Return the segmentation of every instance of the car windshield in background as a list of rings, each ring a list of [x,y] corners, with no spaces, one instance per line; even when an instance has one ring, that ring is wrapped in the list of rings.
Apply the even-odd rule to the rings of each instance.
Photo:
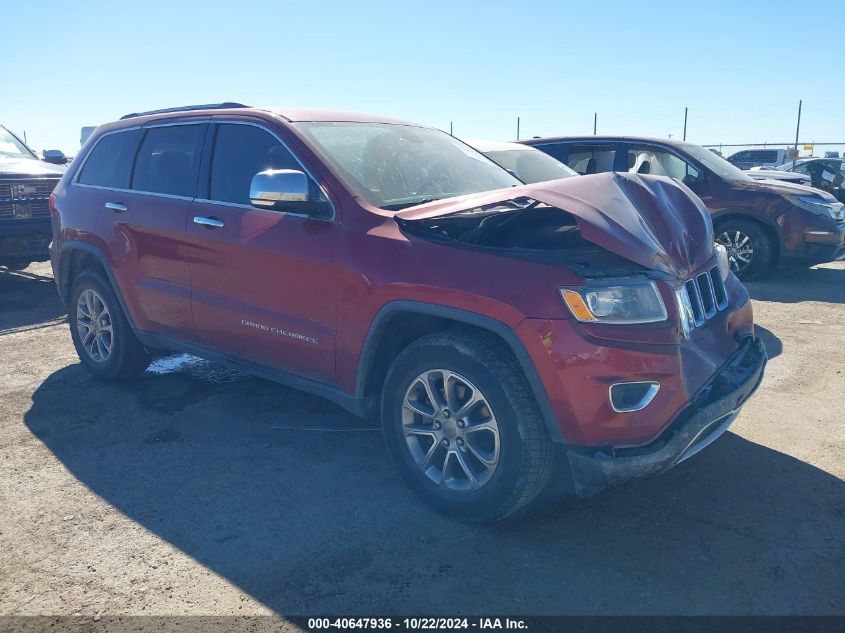
[[[504,168],[515,174],[519,179],[528,184],[565,178],[578,175],[575,171],[547,154],[532,148],[484,152],[486,156]]]
[[[349,188],[370,204],[388,210],[396,210],[433,200],[515,186],[523,183],[478,152],[439,130],[405,125],[364,122],[301,122],[294,125],[305,134],[339,174]]]
[[[709,150],[697,145],[687,144],[682,144],[680,147],[689,155],[718,176],[726,180],[739,181],[751,181],[753,179],[734,165]]]
[[[36,157],[13,135],[5,129],[0,126],[0,157],[11,158],[36,159]]]

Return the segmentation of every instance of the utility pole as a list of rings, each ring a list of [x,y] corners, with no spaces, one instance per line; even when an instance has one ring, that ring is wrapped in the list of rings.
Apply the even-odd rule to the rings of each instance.
[[[799,100],[799,104],[797,121],[795,141],[794,149],[796,153],[793,162],[793,170],[795,167],[797,156],[798,148],[798,144],[800,129],[801,114],[802,106],[802,100]]]
[[[516,134],[516,140],[518,141],[520,137],[520,118],[518,115],[517,119]]]
[[[597,133],[597,113],[594,113],[594,130],[593,134],[596,135]]]
[[[686,141],[687,130],[688,108],[689,107],[685,107],[684,121],[683,136],[683,141]]]

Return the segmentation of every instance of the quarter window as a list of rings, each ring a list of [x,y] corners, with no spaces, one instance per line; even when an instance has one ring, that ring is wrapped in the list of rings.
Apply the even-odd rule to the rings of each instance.
[[[193,124],[156,127],[147,130],[136,160],[131,185],[132,190],[189,197],[195,196],[197,177],[205,125]]]
[[[217,131],[212,162],[210,180],[210,200],[246,205],[250,204],[249,192],[252,179],[259,172],[270,169],[288,169],[303,170],[290,152],[271,134],[265,130],[251,125],[220,124]]]
[[[128,188],[132,164],[141,134],[140,128],[109,134],[101,138],[95,145],[84,164],[78,179],[78,183],[113,188]]]

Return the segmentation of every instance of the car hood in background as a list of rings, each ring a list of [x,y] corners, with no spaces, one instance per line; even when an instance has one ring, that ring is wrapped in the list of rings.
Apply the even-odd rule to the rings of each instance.
[[[395,216],[400,223],[446,216],[523,198],[528,198],[560,209],[574,216],[583,238],[607,250],[647,268],[682,277],[701,267],[713,255],[713,232],[709,212],[698,197],[685,186],[667,177],[621,173],[600,173],[578,177],[514,187],[441,200],[405,209]]]
[[[0,157],[0,179],[23,176],[36,177],[47,177],[51,176],[60,177],[64,174],[66,167],[48,163],[35,159],[24,159]]]
[[[736,188],[752,191],[766,193],[770,193],[817,198],[821,201],[830,202],[836,202],[835,198],[829,194],[820,190],[807,185],[796,184],[784,181],[753,179],[748,180],[734,181],[731,184]],[[768,173],[761,171],[757,173]]]
[[[745,172],[745,173],[756,180],[775,180],[799,183],[804,182],[810,183],[811,178],[805,174],[793,172],[776,170],[770,170],[766,169],[756,170],[752,169]]]

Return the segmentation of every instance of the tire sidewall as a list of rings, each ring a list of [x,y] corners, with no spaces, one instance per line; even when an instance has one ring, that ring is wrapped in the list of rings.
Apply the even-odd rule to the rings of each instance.
[[[123,364],[122,360],[127,351],[128,325],[118,301],[110,286],[100,276],[90,272],[84,272],[77,277],[72,287],[68,309],[68,318],[70,326],[72,339],[78,355],[84,366],[95,376],[106,379],[113,379],[119,376]],[[113,338],[111,356],[104,362],[98,362],[92,359],[84,348],[78,332],[76,311],[79,297],[86,289],[92,289],[101,297],[107,308],[111,317]]]
[[[522,455],[522,443],[514,408],[501,384],[482,363],[453,347],[430,345],[424,347],[407,349],[399,355],[385,382],[382,401],[382,424],[386,443],[397,467],[410,486],[437,509],[453,515],[482,520],[495,514],[513,492],[520,474]],[[407,447],[402,430],[402,408],[405,394],[412,381],[423,372],[431,369],[445,369],[460,374],[474,384],[483,393],[495,416],[499,430],[500,456],[496,470],[489,481],[479,490],[472,492],[450,492],[439,487],[426,476],[414,461]]]

